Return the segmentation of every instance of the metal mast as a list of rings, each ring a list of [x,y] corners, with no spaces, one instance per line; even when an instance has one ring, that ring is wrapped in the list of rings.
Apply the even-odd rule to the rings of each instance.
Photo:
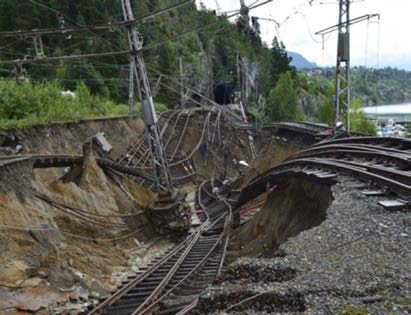
[[[322,35],[323,39],[325,35],[338,30],[337,66],[336,64],[336,92],[334,100],[335,105],[334,120],[334,128],[341,117],[339,117],[341,111],[344,116],[347,130],[348,132],[350,129],[350,120],[349,116],[350,110],[350,78],[349,74],[350,64],[350,25],[356,24],[376,17],[380,18],[380,14],[368,14],[350,20],[350,0],[339,0],[339,23],[335,25],[314,33],[317,35]]]
[[[172,190],[171,182],[166,158],[160,135],[157,116],[155,110],[151,91],[142,53],[143,43],[142,35],[133,24],[128,27],[128,35],[130,47],[131,72],[133,73],[136,80],[138,93],[142,104],[143,118],[147,128],[149,146],[152,159],[157,191],[160,194],[170,194]],[[134,17],[131,6],[130,0],[121,0],[125,21],[133,21]],[[134,77],[131,73],[130,78]]]
[[[345,122],[347,131],[350,131],[350,120],[349,116],[350,112],[350,79],[349,75],[350,61],[350,4],[351,0],[339,0],[339,12],[338,35],[337,61],[336,68],[336,96],[335,103],[334,124],[334,128],[339,120],[340,109],[341,107],[345,117]]]

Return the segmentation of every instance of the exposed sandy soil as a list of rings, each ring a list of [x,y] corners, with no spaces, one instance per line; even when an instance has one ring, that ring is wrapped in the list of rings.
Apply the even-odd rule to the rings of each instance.
[[[0,167],[0,313],[6,311],[10,313],[28,311],[40,314],[77,312],[88,303],[105,295],[116,287],[125,277],[168,249],[173,243],[167,238],[159,238],[143,210],[153,199],[152,193],[128,179],[105,173],[96,164],[92,154],[87,151],[83,167],[72,169],[69,175],[70,181],[64,182],[58,179],[63,173],[62,169],[33,170],[27,161]],[[144,125],[140,119],[124,118],[116,119],[52,125],[43,127],[32,127],[15,134],[23,147],[22,154],[50,153],[81,154],[84,141],[102,130],[113,149],[109,157],[115,159],[126,152],[128,145],[135,143],[144,131]],[[206,154],[198,151],[193,157],[198,175],[197,182],[207,178],[219,178],[224,171],[223,161],[224,151],[230,148],[229,161],[234,158],[250,161],[248,145],[245,132],[235,135],[233,130],[222,128],[227,140],[232,133],[230,142],[221,147],[218,143],[208,142]],[[198,126],[203,116],[193,119],[183,150],[187,154],[195,148],[201,135]],[[231,163],[227,163],[228,175],[233,177],[238,173]],[[190,184],[185,187],[188,193],[196,187]]]
[[[44,126],[34,126],[26,128],[20,131],[6,133],[15,136],[19,144],[23,146],[21,154],[82,154],[82,146],[85,141],[99,132],[104,132],[105,136],[113,147],[113,151],[110,153],[110,157],[116,157],[125,150],[127,146],[136,142],[144,132],[145,125],[143,121],[136,117],[123,117],[119,118],[84,120],[78,122],[60,123],[55,123]]]
[[[121,187],[111,181],[97,165],[90,151],[85,160],[78,185],[55,180],[46,184],[37,180],[33,171],[27,163],[1,168],[0,211],[0,243],[1,253],[0,282],[2,289],[24,287],[12,293],[14,298],[10,297],[11,292],[3,291],[3,295],[8,296],[6,305],[0,301],[0,309],[10,308],[10,301],[18,301],[27,300],[28,304],[23,307],[16,302],[13,306],[23,309],[37,310],[37,304],[32,304],[30,299],[22,298],[25,294],[34,294],[38,291],[26,292],[24,286],[50,285],[50,290],[55,290],[57,295],[62,290],[80,294],[80,289],[87,289],[83,294],[84,301],[91,292],[96,298],[115,288],[117,284],[112,275],[116,272],[129,270],[132,258],[135,253],[131,253],[131,249],[137,248],[141,251],[145,247],[139,240],[155,241],[157,237],[151,233],[150,223],[144,215],[142,207],[152,200],[152,193],[125,179],[119,180]],[[45,297],[42,306],[53,307],[62,301],[50,297],[48,305]],[[31,298],[36,301],[36,295]]]

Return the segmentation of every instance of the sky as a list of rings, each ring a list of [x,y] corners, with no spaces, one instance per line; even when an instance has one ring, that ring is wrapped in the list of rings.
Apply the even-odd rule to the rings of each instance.
[[[356,66],[364,66],[376,68],[389,67],[411,70],[411,42],[410,38],[411,26],[410,14],[411,10],[411,0],[353,0],[351,7],[351,19],[366,14],[380,14],[380,21],[376,18],[351,26],[351,65]],[[273,0],[272,2],[250,11],[250,16],[273,19],[280,23],[280,27],[276,30],[275,23],[260,20],[262,39],[270,46],[275,35],[284,42],[287,50],[299,53],[312,62],[316,63],[320,66],[332,66],[336,64],[337,33],[326,36],[323,48],[322,37],[313,33],[338,23],[338,0],[314,0],[310,7],[309,0]],[[203,2],[207,8],[221,12],[240,9],[240,0],[197,0],[197,4]],[[245,0],[246,5],[265,2],[263,0]]]

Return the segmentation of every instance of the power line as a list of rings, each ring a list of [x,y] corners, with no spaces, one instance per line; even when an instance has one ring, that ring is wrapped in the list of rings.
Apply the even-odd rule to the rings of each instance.
[[[89,25],[70,27],[58,28],[40,29],[24,30],[0,32],[0,37],[14,37],[18,36],[23,37],[30,37],[39,35],[62,34],[81,31],[86,30],[107,30],[113,31],[119,28],[124,27],[129,27],[137,24],[149,22],[149,21],[158,16],[168,12],[185,6],[193,3],[195,0],[186,0],[186,1],[171,6],[167,8],[145,16],[140,18],[128,21],[121,21],[110,23]],[[58,13],[60,13],[56,10],[36,2],[32,0],[30,2],[40,5],[43,7]],[[74,20],[70,19],[76,23],[77,24]]]
[[[0,65],[8,65],[29,64],[49,61],[68,60],[72,60],[84,58],[105,57],[121,56],[125,56],[130,54],[136,54],[138,51],[121,50],[119,51],[105,52],[101,53],[97,53],[74,55],[53,57],[49,57],[29,59],[21,59],[9,61],[0,61]],[[184,37],[188,35],[199,31],[211,26],[219,24],[228,19],[232,17],[236,16],[241,13],[239,11],[235,13],[213,22],[196,28],[192,30],[181,33],[159,42],[142,48],[142,51],[145,51],[162,46],[168,42]],[[249,8],[251,10],[266,4],[274,0],[268,0]]]
[[[334,25],[325,29],[319,31],[314,34],[317,35],[324,35],[328,34],[337,30],[341,27],[345,28],[346,27],[350,25],[356,24],[366,20],[370,21],[369,20],[375,17],[379,17],[377,18],[380,19],[380,14],[368,14],[343,22],[344,23]]]
[[[224,16],[224,18],[208,24],[180,34],[173,36],[168,39],[155,44],[150,45],[142,49],[144,50],[148,50],[163,45],[168,42],[183,37],[192,33],[198,32],[198,31],[208,27],[211,26],[221,23],[226,20],[236,16],[240,14],[240,10],[235,13],[227,16]],[[257,8],[266,4],[273,1],[274,0],[268,0],[260,4],[258,4],[252,7],[249,7],[249,11],[250,10]]]
[[[213,105],[217,105],[217,103],[203,95],[203,93],[191,87],[189,87],[174,79],[166,75],[162,74],[161,73],[158,69],[155,69],[152,65],[151,67],[150,65],[146,67],[152,70],[158,74],[162,75],[164,77],[168,78],[175,84],[186,89],[196,95],[198,95],[205,100]],[[181,93],[174,90],[172,91],[175,91],[177,93]]]

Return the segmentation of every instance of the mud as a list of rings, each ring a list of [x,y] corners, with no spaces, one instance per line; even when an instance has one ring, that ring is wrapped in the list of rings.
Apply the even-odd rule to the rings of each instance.
[[[297,235],[302,231],[313,227],[320,224],[326,217],[326,210],[333,200],[331,189],[328,185],[316,183],[303,178],[289,177],[276,187],[268,196],[262,209],[256,214],[254,218],[243,227],[234,232],[232,243],[241,256],[252,255],[259,253],[270,251],[274,253],[278,246],[284,242],[290,237]]]
[[[46,183],[38,180],[28,161],[0,167],[0,250],[0,295],[7,296],[6,300],[0,300],[0,310],[4,311],[12,309],[38,311],[37,306],[50,310],[58,304],[70,301],[70,296],[59,293],[66,292],[76,293],[81,288],[86,291],[87,296],[94,292],[96,296],[101,296],[114,289],[118,283],[111,275],[119,270],[130,270],[132,254],[127,251],[137,246],[143,248],[142,240],[154,241],[156,236],[152,232],[149,222],[142,211],[143,206],[152,201],[152,193],[126,179],[120,179],[115,183],[98,167],[91,152],[86,155],[78,185],[72,182],[66,183],[56,180]],[[27,291],[24,287],[29,284],[35,288],[46,286],[54,293],[44,294],[42,290]],[[35,304],[41,299],[41,304]],[[22,301],[28,302],[22,305]]]

